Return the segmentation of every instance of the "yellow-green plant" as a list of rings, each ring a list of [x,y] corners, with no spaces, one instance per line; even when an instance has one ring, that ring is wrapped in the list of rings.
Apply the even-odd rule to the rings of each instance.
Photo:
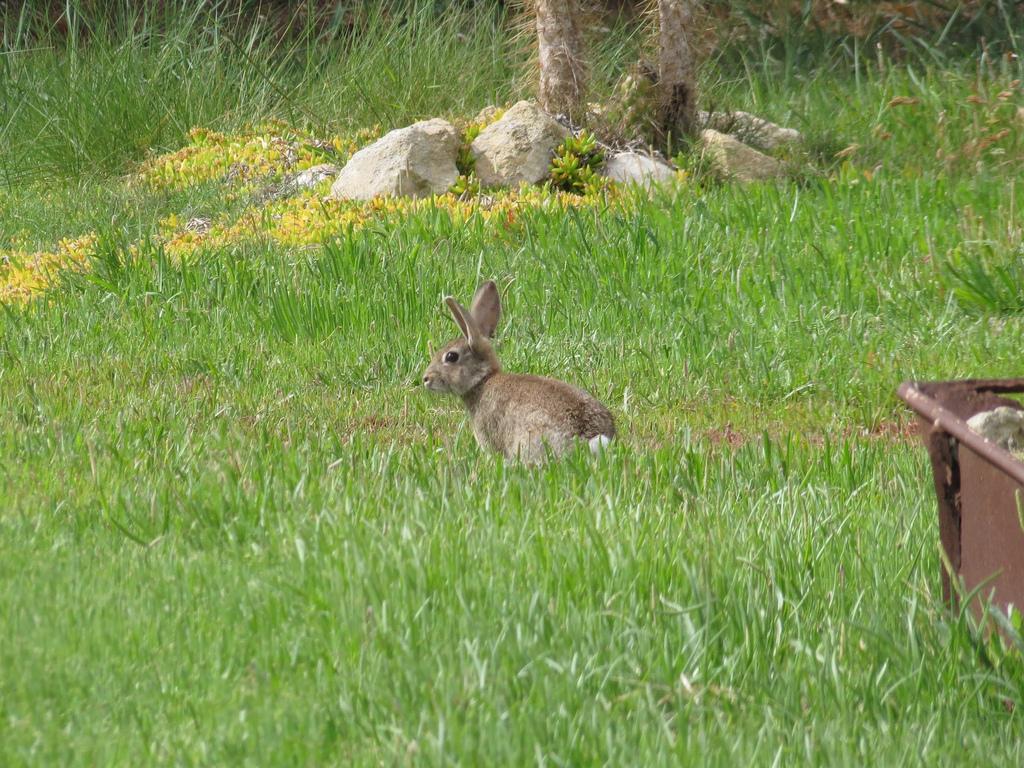
[[[472,143],[477,137],[483,129],[484,125],[480,123],[471,123],[467,127],[463,135],[463,137],[456,160],[456,165],[461,177],[471,175],[475,168],[475,159],[472,153],[471,148]]]
[[[604,154],[593,135],[586,132],[582,132],[576,136],[567,137],[557,149],[551,164],[551,181],[554,187],[560,190],[576,194],[584,194],[601,189],[604,182],[597,172],[604,162]]]
[[[480,194],[480,184],[479,179],[474,172],[470,171],[467,173],[461,173],[449,189],[450,193],[458,197],[472,197]]]

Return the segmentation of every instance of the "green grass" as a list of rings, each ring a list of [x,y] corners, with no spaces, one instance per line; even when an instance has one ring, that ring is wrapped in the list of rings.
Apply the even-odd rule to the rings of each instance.
[[[1019,240],[1020,138],[979,149],[969,144],[1012,119],[996,97],[1019,65],[952,61],[942,67],[762,74],[720,81],[716,97],[806,130],[819,174],[776,186],[726,187],[699,182],[622,210],[529,213],[507,230],[475,220],[459,226],[440,208],[300,252],[245,243],[174,264],[147,241],[161,216],[196,205],[216,211],[217,186],[166,195],[129,194],[119,179],[149,147],[114,146],[101,126],[74,147],[48,152],[48,132],[8,119],[8,185],[0,191],[0,248],[16,236],[49,245],[60,235],[99,230],[102,239],[91,273],[69,277],[44,299],[0,312],[0,765],[635,764],[1020,765],[1024,669],[975,642],[968,622],[941,604],[934,491],[923,448],[901,433],[911,421],[892,393],[902,379],[1019,375],[1024,326],[1019,305],[966,298],[962,260],[984,243],[992,265],[1007,264]],[[507,306],[498,346],[507,368],[561,376],[585,386],[612,407],[622,436],[612,450],[530,471],[479,451],[457,405],[417,386],[431,348],[455,333],[440,298],[449,291],[466,299],[483,276],[498,279]],[[394,122],[445,110],[469,112],[515,94],[515,60],[468,73],[466,88],[395,99]],[[449,27],[411,24],[388,53],[369,45],[359,60],[400,72],[419,39],[438,64],[425,79],[445,77],[468,19],[458,15]],[[168,111],[180,124],[151,147],[177,146],[191,121],[229,128],[240,118],[225,89],[203,112],[178,95]],[[12,63],[20,82],[70,77],[78,65],[46,51]],[[104,42],[73,75],[93,83],[120,70],[100,57]],[[269,91],[246,104],[245,118],[283,117]],[[313,112],[327,81],[289,97]],[[356,105],[333,126],[377,121]],[[201,64],[202,40],[178,48]],[[138,126],[163,107],[140,103]],[[918,98],[918,105],[887,107],[896,95]],[[469,61],[486,56],[482,31]],[[833,153],[857,143],[843,164]]]
[[[303,127],[363,127],[378,123],[388,130],[431,115],[464,113],[471,105],[507,98],[514,82],[508,56],[512,46],[500,31],[498,16],[491,9],[435,14],[428,2],[411,3],[408,15],[388,12],[387,4],[366,4],[357,32],[325,41],[309,35],[279,40],[261,26],[241,26],[229,2],[186,4],[193,9],[167,22],[131,15],[65,41],[44,30],[39,40],[8,22],[9,38],[0,49],[0,147],[0,184],[41,177],[65,179],[114,172],[152,152],[182,145],[188,129],[197,125],[230,130],[274,116]]]

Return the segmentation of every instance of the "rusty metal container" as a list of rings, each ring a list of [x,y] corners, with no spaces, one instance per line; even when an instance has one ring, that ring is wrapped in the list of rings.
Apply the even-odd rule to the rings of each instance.
[[[1024,461],[970,429],[965,422],[977,413],[1001,406],[1021,408],[1021,403],[1004,395],[1024,392],[1024,379],[938,381],[934,382],[905,382],[898,388],[898,396],[918,414],[921,435],[930,456],[938,502],[940,540],[954,578],[962,580],[965,595],[977,590],[978,597],[1007,614],[1009,605],[1024,609]],[[953,589],[949,569],[942,565],[943,596],[954,605],[958,602],[957,589]],[[971,606],[978,615],[981,603]]]

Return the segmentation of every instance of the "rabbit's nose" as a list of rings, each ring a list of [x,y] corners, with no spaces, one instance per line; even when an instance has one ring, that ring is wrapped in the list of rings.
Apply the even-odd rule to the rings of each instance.
[[[428,385],[430,382],[431,378],[429,374],[423,376],[423,381],[424,385]]]

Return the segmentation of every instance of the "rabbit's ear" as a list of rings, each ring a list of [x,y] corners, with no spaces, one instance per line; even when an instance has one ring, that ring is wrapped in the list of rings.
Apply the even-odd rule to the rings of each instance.
[[[485,337],[492,338],[500,318],[501,312],[501,304],[496,284],[492,281],[488,281],[480,286],[475,295],[471,307],[471,314]]]
[[[457,300],[450,296],[447,296],[445,301],[455,320],[469,344],[470,348],[474,348],[484,336],[481,331],[472,314],[463,307]]]

